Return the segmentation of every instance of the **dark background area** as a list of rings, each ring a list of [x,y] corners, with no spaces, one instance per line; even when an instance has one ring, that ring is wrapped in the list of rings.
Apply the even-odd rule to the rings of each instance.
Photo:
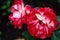
[[[1,36],[2,40],[12,40],[16,38],[21,37],[22,39],[22,37],[21,33],[27,30],[26,26],[28,25],[24,24],[23,23],[24,28],[22,28],[22,30],[17,29],[19,28],[15,29],[14,29],[12,24],[10,22],[8,18],[8,17],[10,13],[9,9],[13,3],[13,0],[0,0],[0,23],[1,27],[0,25],[1,32]],[[32,6],[33,7],[49,7],[53,9],[57,16],[59,16],[60,14],[60,2],[59,4],[58,0],[23,0],[26,6],[26,4],[28,4]],[[51,40],[51,38],[47,38],[50,40]],[[9,4],[9,2],[10,2],[10,3]],[[4,9],[4,7],[5,7],[5,8]],[[38,40],[38,39],[37,38],[37,40]]]

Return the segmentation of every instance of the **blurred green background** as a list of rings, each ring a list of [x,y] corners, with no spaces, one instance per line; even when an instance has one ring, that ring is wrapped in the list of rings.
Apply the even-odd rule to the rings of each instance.
[[[14,40],[20,37],[20,38],[24,38],[26,40],[40,40],[42,39],[38,39],[31,36],[29,34],[26,27],[28,25],[24,24],[23,23],[24,28],[22,28],[22,30],[17,29],[19,28],[15,29],[14,29],[12,24],[10,22],[8,18],[9,14],[10,14],[10,10],[9,10],[12,5],[14,1],[15,0],[0,0],[0,26],[1,24],[0,29],[1,29],[0,32],[0,39],[5,40]],[[59,25],[57,29],[52,35],[50,38],[46,38],[45,40],[60,40],[60,0],[23,0],[26,6],[26,4],[28,4],[32,6],[33,7],[49,7],[53,9],[57,16],[57,20],[59,21]]]

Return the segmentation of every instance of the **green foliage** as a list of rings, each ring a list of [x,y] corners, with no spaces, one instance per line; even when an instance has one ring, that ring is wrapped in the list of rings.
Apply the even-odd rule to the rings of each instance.
[[[10,2],[12,1],[6,1],[6,3],[1,6],[2,11],[3,10],[7,8],[10,8]]]
[[[58,29],[60,29],[60,16],[57,16],[57,19],[59,23]]]
[[[58,0],[59,5],[60,4],[60,0]]]
[[[10,2],[12,1],[8,0],[10,1],[7,1],[6,5],[9,6],[10,6]]]
[[[60,40],[60,30],[59,30],[55,32],[54,32],[51,38],[53,39],[51,40]]]
[[[25,39],[26,40],[35,40],[37,39],[33,37],[27,32],[29,31],[26,31],[22,33],[22,35]]]
[[[54,32],[51,38],[53,39],[51,40],[60,40],[60,16],[57,16],[57,19],[59,23],[58,29]]]
[[[3,5],[1,8],[2,10],[5,9],[6,9],[6,5]]]
[[[10,14],[10,5],[11,7],[10,3],[11,5],[11,0],[7,0],[9,1],[3,1],[5,2],[1,7],[2,12],[2,16],[6,16],[9,12]]]

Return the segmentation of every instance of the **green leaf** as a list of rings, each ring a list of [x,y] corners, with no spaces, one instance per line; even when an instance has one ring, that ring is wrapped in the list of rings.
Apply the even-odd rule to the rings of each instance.
[[[59,30],[55,32],[56,37],[59,39],[60,39],[60,30]]]
[[[60,16],[57,16],[57,20],[59,21],[60,24]]]
[[[2,10],[7,8],[6,4],[5,6],[4,4],[1,8]]]
[[[60,0],[58,0],[59,5],[60,4]]]
[[[35,40],[37,39],[33,37],[27,32],[29,31],[26,31],[22,33],[22,35],[25,39],[26,40]]]
[[[57,16],[57,21],[58,19],[59,24],[58,29],[53,33],[52,38],[52,40],[60,40],[60,30],[57,30],[60,29],[60,16]]]
[[[54,32],[52,36],[52,40],[60,40],[60,30],[55,32]]]
[[[5,5],[9,6],[10,5],[10,1],[7,1],[7,4]]]
[[[58,28],[59,30],[60,28],[60,16],[57,16],[57,19],[59,23]]]
[[[7,8],[8,13],[10,13],[10,8]]]

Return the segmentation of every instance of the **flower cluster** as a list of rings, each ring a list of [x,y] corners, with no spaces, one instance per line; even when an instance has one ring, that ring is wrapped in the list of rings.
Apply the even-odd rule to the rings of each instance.
[[[10,9],[11,13],[9,16],[9,19],[14,26],[14,28],[17,28],[17,26],[20,30],[22,28],[22,24],[25,23],[29,26],[27,27],[30,34],[31,35],[37,38],[39,38],[43,39],[51,36],[51,35],[56,29],[58,25],[58,23],[56,19],[56,16],[53,10],[54,9],[48,8],[50,7],[46,7],[42,8],[44,7],[37,8],[33,8],[29,5],[24,6],[24,4],[22,0],[14,0],[14,4],[12,5]]]

